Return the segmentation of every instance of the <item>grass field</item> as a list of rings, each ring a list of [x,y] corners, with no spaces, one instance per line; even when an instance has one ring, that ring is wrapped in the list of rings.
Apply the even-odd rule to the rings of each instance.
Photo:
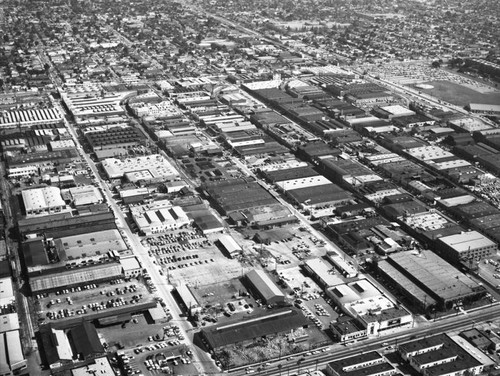
[[[499,104],[500,104],[500,93],[494,93],[482,94],[474,90],[459,84],[454,83],[447,81],[430,81],[424,83],[435,87],[432,89],[420,89],[420,91],[453,104],[461,106],[465,106],[469,103]]]

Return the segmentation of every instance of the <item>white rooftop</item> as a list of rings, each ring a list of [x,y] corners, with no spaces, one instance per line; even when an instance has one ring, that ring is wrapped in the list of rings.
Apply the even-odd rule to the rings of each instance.
[[[178,172],[171,163],[160,154],[155,154],[147,156],[141,156],[134,158],[129,158],[122,160],[114,158],[107,158],[101,164],[110,178],[120,178],[127,174],[131,174],[130,176],[149,178],[159,178],[172,179],[179,176]]]
[[[381,109],[393,115],[403,116],[410,115],[415,115],[415,112],[404,107],[400,105],[393,105],[389,106],[381,107]]]
[[[452,235],[447,236],[439,238],[439,242],[440,241],[452,248],[458,252],[463,252],[479,248],[492,246],[496,246],[496,243],[485,236],[476,231],[470,231],[468,232],[464,232],[460,234]]]
[[[24,190],[22,193],[23,201],[27,212],[28,211],[39,210],[43,210],[55,208],[60,207],[65,207],[65,203],[61,196],[60,188],[49,186],[51,187],[46,187]]]
[[[141,266],[139,262],[135,256],[131,256],[133,257],[126,257],[120,258],[120,263],[125,271],[134,270],[141,268]]]

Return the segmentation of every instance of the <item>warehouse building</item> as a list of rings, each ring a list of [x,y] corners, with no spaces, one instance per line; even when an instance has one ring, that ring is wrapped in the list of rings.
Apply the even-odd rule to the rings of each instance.
[[[15,331],[20,329],[20,324],[19,317],[18,313],[13,312],[15,313],[10,313],[0,314],[0,333],[4,333],[10,331]]]
[[[118,230],[114,229],[112,230],[105,230],[88,233],[62,237],[54,239],[55,250],[56,250],[59,260],[63,261],[70,260],[74,260],[87,257],[102,256],[111,251],[118,251],[118,252],[127,250],[127,247]]]
[[[138,278],[142,273],[142,267],[138,259],[134,256],[127,256],[125,257],[120,257],[119,261],[122,267],[122,271],[125,278]]]
[[[290,223],[294,223],[298,221],[292,214],[288,208],[281,204],[265,189],[259,184],[252,179],[247,180],[242,179],[228,179],[216,182],[206,183],[203,187],[205,194],[211,198],[215,207],[223,214],[228,216],[231,221],[236,224],[241,226],[245,224],[249,224],[261,228],[270,228]]]
[[[124,177],[131,182],[138,182],[142,181],[146,183],[158,183],[177,179],[179,175],[177,171],[172,164],[161,155],[157,154],[146,156],[142,156],[134,158],[128,158],[124,160],[110,158],[103,160],[102,165],[107,175],[111,179],[120,179]]]
[[[37,217],[32,217],[18,220],[18,225],[20,232],[25,236],[32,234],[40,234],[44,233],[48,238],[53,237],[61,237],[75,235],[95,231],[99,231],[109,229],[116,229],[114,214],[108,210],[104,212],[94,212],[89,215],[74,215],[70,212],[66,212]]]
[[[295,203],[304,209],[313,211],[330,208],[331,208],[329,215],[337,205],[344,205],[352,199],[352,195],[343,189],[327,180],[325,184],[308,187],[294,188],[293,184],[289,190],[288,185],[286,195]]]
[[[101,343],[95,328],[89,321],[83,321],[70,328],[65,328],[56,324],[50,324],[41,326],[40,331],[41,341],[43,345],[42,347],[45,357],[46,365],[52,370],[59,368],[66,365],[73,364],[75,359],[79,359],[84,362],[96,357],[104,355],[105,351]]]
[[[110,150],[118,148],[128,149],[134,147],[139,146],[146,141],[146,137],[139,129],[132,127],[114,127],[108,130],[89,132],[84,135],[95,153],[98,150]]]
[[[284,303],[285,299],[285,295],[263,270],[253,270],[246,274],[246,280],[249,285],[251,290],[266,304],[280,304]]]
[[[482,351],[486,351],[493,347],[493,343],[484,332],[476,328],[473,328],[460,332],[460,336],[461,336],[477,348]]]
[[[469,231],[454,235],[446,236],[439,238],[437,243],[439,252],[444,258],[453,263],[458,263],[461,261],[474,260],[476,261],[496,255],[499,246],[493,241],[476,231]]]
[[[185,307],[185,310],[191,315],[201,312],[202,308],[196,298],[191,291],[188,285],[182,282],[176,287],[176,291]]]
[[[15,304],[16,299],[15,298],[12,279],[9,275],[9,277],[5,277],[0,279],[0,307],[6,306],[7,307],[11,305]]]
[[[398,370],[391,365],[385,358],[375,351],[359,354],[355,356],[344,358],[327,364],[325,372],[329,376],[388,376],[398,374]]]
[[[284,308],[267,312],[263,312],[256,315],[248,316],[202,329],[201,335],[209,348],[214,350],[219,349],[232,344],[246,344],[254,342],[262,337],[275,336],[281,334],[288,333],[299,328],[304,328],[308,326],[309,322],[300,310],[293,308]]]
[[[71,376],[78,376],[101,375],[107,375],[112,376],[116,375],[115,371],[109,360],[106,356],[101,357],[92,359],[89,363],[83,366],[71,369]]]
[[[484,368],[484,364],[473,356],[454,339],[446,334],[441,334],[405,343],[399,346],[398,351],[402,358],[406,361],[422,376],[447,376],[476,375],[482,372]]]
[[[72,201],[70,202],[77,207],[89,205],[102,203],[104,199],[99,189],[92,185],[84,185],[70,188],[67,190],[63,190],[62,193],[63,197],[68,195],[68,201]]]
[[[143,202],[146,198],[150,197],[149,189],[147,188],[137,188],[133,189],[124,189],[119,191],[120,198],[122,199],[124,204],[134,204]]]
[[[231,235],[225,234],[223,234],[218,237],[217,242],[221,249],[229,258],[233,258],[241,254],[242,250],[241,246],[239,245]]]
[[[6,376],[21,374],[19,373],[28,366],[23,352],[19,330],[12,330],[6,332],[0,333],[0,375]]]
[[[205,235],[221,232],[225,231],[225,225],[219,219],[219,218],[212,213],[207,209],[203,209],[205,210],[200,210],[189,212],[189,217],[193,217],[193,225],[200,231]]]
[[[40,124],[45,124],[62,123],[63,117],[61,113],[55,108],[48,108],[46,109],[33,109],[25,110],[3,111],[0,115],[0,129],[16,128],[23,127],[29,127]]]
[[[321,259],[315,258],[306,261],[303,266],[306,272],[311,275],[312,279],[316,281],[322,288],[326,289],[344,283],[344,280],[335,274],[335,269],[331,266]]]
[[[89,265],[85,264],[80,264],[67,268],[61,268],[36,271],[29,274],[29,282],[31,290],[33,294],[56,291],[61,288],[80,286],[90,283],[97,283],[103,281],[107,281],[123,277],[123,268],[119,262],[104,262],[106,263],[93,264]]]
[[[170,230],[181,228],[189,224],[191,221],[185,212],[178,206],[171,206],[170,201],[165,200],[163,201],[157,201],[152,204],[131,207],[131,213],[133,218],[138,227],[144,234],[149,235],[160,233]]]
[[[88,88],[83,85],[77,85],[61,93],[61,97],[68,109],[74,117],[77,123],[86,123],[88,119],[100,117],[125,115],[126,111],[120,104],[123,100],[136,93],[131,91],[115,93],[106,93],[100,88]]]
[[[350,262],[345,260],[345,258],[336,253],[331,252],[327,254],[327,259],[331,262],[344,277],[349,278],[355,278],[358,274],[358,269]]]
[[[422,309],[429,309],[435,306],[439,309],[446,310],[467,301],[473,301],[483,296],[486,292],[484,288],[431,251],[424,250],[419,252],[413,251],[400,252],[393,254],[378,264],[379,271],[389,282]]]
[[[66,204],[62,198],[60,188],[49,186],[51,187],[46,187],[24,190],[22,192],[22,196],[25,209],[27,216],[55,213],[60,212],[66,209]]]

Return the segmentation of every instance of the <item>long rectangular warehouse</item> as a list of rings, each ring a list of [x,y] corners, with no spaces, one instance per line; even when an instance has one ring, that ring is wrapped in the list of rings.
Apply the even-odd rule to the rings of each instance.
[[[260,270],[253,270],[246,274],[247,280],[250,284],[252,289],[261,297],[266,304],[275,304],[284,302],[285,296],[283,293],[264,271]]]

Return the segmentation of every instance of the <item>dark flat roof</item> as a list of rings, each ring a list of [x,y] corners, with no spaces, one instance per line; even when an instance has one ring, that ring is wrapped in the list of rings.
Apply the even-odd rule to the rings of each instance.
[[[346,373],[342,370],[346,367],[349,367],[383,358],[379,353],[375,351],[371,351],[371,352],[359,354],[355,356],[345,358],[329,363],[328,366],[340,373]]]
[[[307,187],[291,190],[287,193],[294,198],[297,202],[304,203],[307,201],[307,204],[311,205],[327,203],[334,202],[345,201],[353,197],[352,195],[338,186],[332,183],[333,184],[328,184],[319,186]]]
[[[447,301],[461,298],[475,293],[480,287],[477,283],[456,269],[443,259],[432,252],[423,250],[418,255],[413,251],[409,251],[399,252],[392,255],[386,260],[406,276],[408,276],[422,288],[435,297]]]
[[[406,353],[423,350],[433,347],[440,346],[437,350],[427,351],[413,357],[419,364],[427,364],[452,357],[457,357],[455,360],[444,364],[440,364],[426,368],[426,372],[431,376],[445,375],[454,372],[458,372],[482,364],[466,351],[446,334],[440,334],[435,336],[422,339],[400,345],[400,352]]]
[[[288,180],[305,178],[315,176],[321,175],[310,166],[305,166],[301,167],[286,169],[282,170],[270,171],[265,172],[266,177],[271,181],[276,182]]]
[[[301,311],[291,307],[289,308],[279,309],[266,312],[248,317],[239,318],[223,324],[219,324],[211,327],[202,329],[203,334],[212,348],[218,348],[232,344],[249,340],[271,334],[287,332],[294,329],[308,325],[308,321]]]

